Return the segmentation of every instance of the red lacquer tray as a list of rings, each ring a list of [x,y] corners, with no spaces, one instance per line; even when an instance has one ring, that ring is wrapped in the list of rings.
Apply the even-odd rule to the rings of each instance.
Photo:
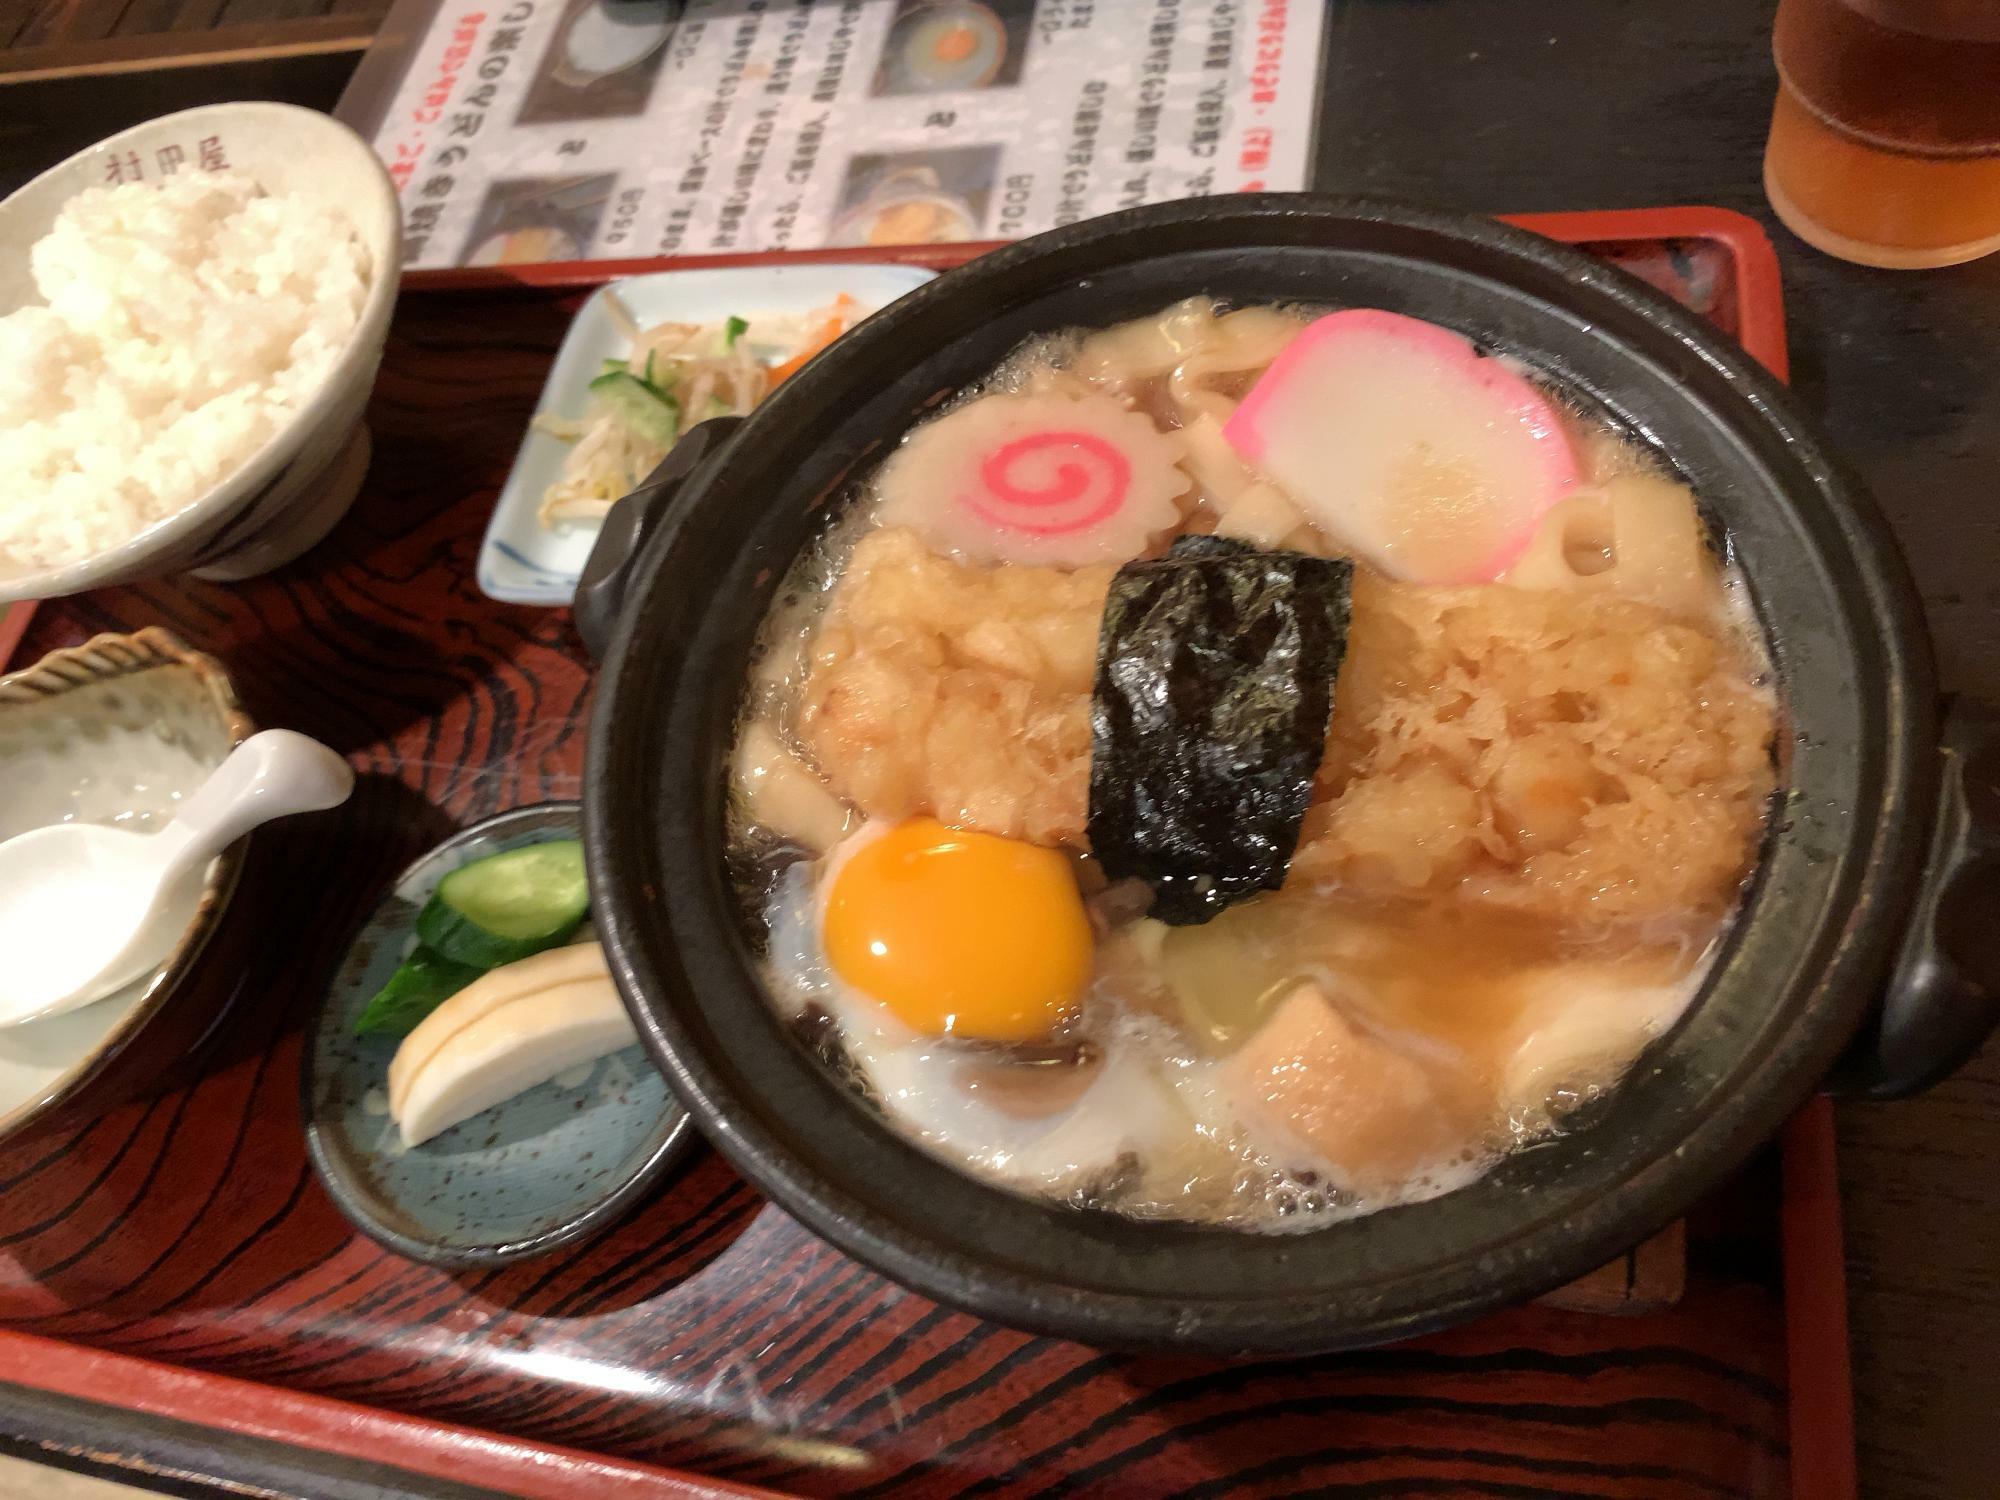
[[[94,1461],[146,1468],[147,1422],[196,1423],[217,1434],[210,1476],[232,1482],[233,1444],[278,1441],[309,1451],[331,1476],[402,1474],[530,1496],[694,1495],[737,1484],[808,1493],[1369,1493],[1851,1496],[1854,1490],[1841,1245],[1829,1109],[1813,1105],[1754,1168],[1689,1217],[1686,1292],[1668,1309],[1621,1317],[1532,1306],[1385,1350],[1292,1363],[1125,1357],[1018,1334],[936,1307],[825,1247],[706,1154],[621,1227],[589,1247],[511,1270],[446,1274],[399,1259],[349,1230],[310,1176],[297,1118],[299,1028],[357,915],[395,869],[451,827],[520,803],[576,794],[590,675],[566,612],[495,605],[471,581],[480,534],[579,290],[651,262],[409,276],[370,413],[377,453],[364,497],[335,534],[299,564],[235,588],[178,580],[104,591],[0,616],[0,662],[156,622],[226,661],[253,716],[327,739],[364,774],[343,814],[259,835],[232,920],[269,933],[243,986],[220,1040],[172,1092],[0,1150],[0,1379],[48,1398],[109,1404]],[[1780,373],[1786,360],[1776,259],[1752,221],[1715,209],[1528,217],[1519,222],[1623,264],[1707,314]],[[944,265],[971,253],[959,246],[902,257]]]

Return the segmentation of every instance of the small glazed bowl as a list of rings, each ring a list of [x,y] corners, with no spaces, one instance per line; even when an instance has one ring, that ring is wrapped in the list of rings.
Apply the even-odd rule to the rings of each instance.
[[[48,232],[64,204],[84,190],[110,181],[113,163],[137,163],[145,181],[156,180],[169,161],[180,171],[198,170],[204,158],[246,173],[271,193],[290,194],[336,207],[354,227],[371,257],[371,283],[357,325],[324,383],[278,432],[220,484],[131,539],[78,561],[32,570],[0,559],[0,601],[54,597],[115,583],[187,572],[226,582],[280,567],[321,540],[351,505],[367,468],[371,445],[361,418],[383,350],[399,276],[401,229],[395,190],[369,143],[326,115],[278,102],[208,104],[128,128],[51,168],[0,202],[0,315],[41,300],[30,275],[28,249]]]
[[[220,665],[156,627],[128,636],[104,635],[0,679],[0,841],[48,824],[79,821],[144,830],[163,821],[253,729]],[[213,1026],[234,987],[188,983],[238,884],[246,845],[241,841],[212,863],[194,916],[168,957],[151,975],[75,1011],[0,1030],[0,1141],[60,1114],[108,1105],[168,1070]]]
[[[614,1226],[697,1140],[689,1117],[637,1043],[563,1077],[541,1084],[413,1148],[404,1148],[388,1111],[385,1081],[399,1038],[354,1035],[357,1018],[414,945],[417,912],[446,874],[474,860],[536,843],[580,836],[581,810],[573,801],[518,808],[463,829],[401,873],[348,946],[308,1035],[302,1067],[302,1106],[310,1158],[335,1204],[361,1232],[410,1259],[450,1267],[491,1266],[540,1255],[594,1236]]]

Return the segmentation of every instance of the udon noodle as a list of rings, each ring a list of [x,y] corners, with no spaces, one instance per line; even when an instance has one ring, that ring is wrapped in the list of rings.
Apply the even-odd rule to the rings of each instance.
[[[1691,494],[1650,451],[1455,336],[1390,314],[1219,307],[1201,298],[1108,330],[1038,340],[912,435],[788,581],[745,705],[732,809],[749,916],[764,935],[770,998],[802,1038],[928,1151],[1015,1189],[1134,1215],[1289,1230],[1461,1186],[1610,1087],[1695,995],[1753,863],[1773,786],[1773,697],[1741,581],[1717,559]],[[1223,632],[1308,673],[1329,621],[1344,626],[1316,771],[1259,806],[1296,807],[1275,873],[1186,920],[1157,879],[1109,877],[1098,856],[1122,718],[1106,692],[1140,680],[1116,639],[1168,562],[1277,615]],[[1222,707],[1243,684],[1197,628],[1158,657],[1223,673]],[[1218,777],[1257,781],[1260,748],[1218,744]],[[1153,697],[1170,713],[1199,685],[1169,676]]]

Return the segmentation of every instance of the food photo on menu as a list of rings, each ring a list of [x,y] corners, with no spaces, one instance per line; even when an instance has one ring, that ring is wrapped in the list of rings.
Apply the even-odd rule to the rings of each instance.
[[[1754,16],[1701,0],[1642,38],[1590,6],[1504,1],[1506,41],[1464,0],[1349,7],[1266,0],[378,0],[307,16],[73,8],[0,29],[24,129],[0,134],[0,457],[0,1348],[0,1496],[52,1494],[41,1460],[121,1483],[294,1495],[1334,1494],[1853,1495],[1979,1493],[1978,1434],[1941,1412],[1917,1443],[1880,1423],[1906,1373],[1877,1348],[1893,1221],[1990,1231],[2000,1207],[1883,1142],[1978,1143],[1999,973],[1979,916],[2000,899],[2000,704],[1972,604],[1994,538],[1943,497],[1986,492],[2000,390],[1978,363],[2000,334],[1981,279],[2000,247],[2000,24],[1945,0],[1774,0]],[[1935,1358],[1993,1397],[1975,1300],[1922,1313]],[[171,105],[61,132],[105,66]],[[1655,170],[1631,142],[1671,140],[1697,177]],[[1741,96],[1756,110],[1702,127],[1686,101]],[[1602,142],[1555,119],[1578,100],[1619,128]],[[1547,110],[1502,118],[1526,78]]]

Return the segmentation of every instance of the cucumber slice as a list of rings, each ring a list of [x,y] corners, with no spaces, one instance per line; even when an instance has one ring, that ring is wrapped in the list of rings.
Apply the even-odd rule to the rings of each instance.
[[[619,420],[641,437],[660,446],[670,446],[677,435],[680,420],[678,404],[671,398],[658,392],[630,372],[621,370],[600,375],[589,382],[589,391],[608,405]]]
[[[589,905],[581,842],[568,838],[529,845],[465,865],[445,877],[418,916],[416,927],[420,942],[443,957],[484,968],[496,968],[562,943],[580,924]]]
[[[356,1035],[406,1035],[447,999],[483,975],[484,967],[457,962],[420,947],[401,965],[368,1004],[354,1026]]]

